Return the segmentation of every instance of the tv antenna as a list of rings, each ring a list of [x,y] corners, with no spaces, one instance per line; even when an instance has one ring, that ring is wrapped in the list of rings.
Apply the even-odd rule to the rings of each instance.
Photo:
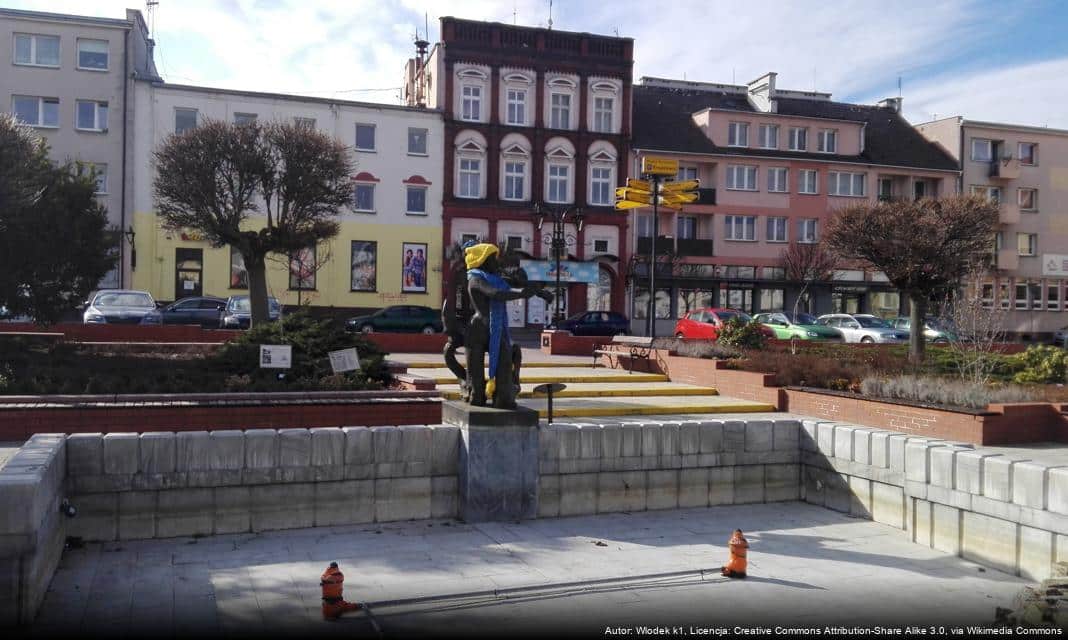
[[[153,38],[155,34],[154,32],[155,18],[155,9],[159,4],[159,0],[147,0],[145,4],[147,16],[147,20],[149,31],[149,37]]]
[[[552,0],[549,0],[549,16],[547,26],[549,30],[551,30],[553,25],[552,14],[552,7],[553,3]]]

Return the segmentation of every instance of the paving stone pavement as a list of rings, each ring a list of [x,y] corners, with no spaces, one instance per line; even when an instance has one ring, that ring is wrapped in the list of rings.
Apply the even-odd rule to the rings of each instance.
[[[995,606],[1009,606],[1023,580],[908,542],[902,531],[800,502],[578,517],[475,525],[443,520],[293,530],[266,533],[92,544],[66,551],[37,620],[27,633],[36,637],[89,633],[114,637],[133,634],[161,636],[338,634],[353,637],[402,637],[433,634],[484,635],[500,632],[564,632],[603,637],[606,628],[643,625],[828,624],[979,624],[993,621]],[[334,559],[346,574],[346,598],[367,603],[371,609],[330,623],[321,620],[318,575]],[[749,579],[732,582],[718,576],[718,566],[726,560],[726,542],[735,526],[744,529],[751,544]]]

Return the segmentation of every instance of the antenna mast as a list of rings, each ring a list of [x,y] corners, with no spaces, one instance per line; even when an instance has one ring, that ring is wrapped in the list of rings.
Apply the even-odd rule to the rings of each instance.
[[[553,25],[552,14],[552,0],[549,0],[549,12],[548,25],[548,29],[551,30]]]
[[[155,9],[159,4],[159,0],[147,0],[145,4],[147,16],[147,20],[149,31],[149,37],[154,39],[155,33],[154,27],[155,25]]]

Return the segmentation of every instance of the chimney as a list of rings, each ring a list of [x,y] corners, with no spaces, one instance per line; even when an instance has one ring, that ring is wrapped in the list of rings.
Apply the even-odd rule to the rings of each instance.
[[[750,82],[747,85],[750,100],[758,110],[767,113],[776,111],[774,101],[776,89],[775,85],[777,73],[773,72],[769,72]]]
[[[878,102],[878,106],[889,109],[896,113],[901,113],[902,103],[902,97],[893,97],[884,99]]]

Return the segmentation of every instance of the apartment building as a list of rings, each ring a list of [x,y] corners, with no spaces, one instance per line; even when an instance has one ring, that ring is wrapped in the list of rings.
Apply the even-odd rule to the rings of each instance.
[[[95,171],[98,197],[108,211],[109,221],[115,230],[115,249],[120,255],[119,267],[102,281],[101,287],[116,287],[129,285],[131,270],[129,245],[121,233],[131,225],[132,182],[127,179],[133,162],[126,152],[125,130],[133,117],[132,81],[159,79],[152,58],[153,43],[140,11],[127,10],[125,19],[100,18],[0,8],[0,110],[9,111],[35,130],[49,143],[52,158],[57,162],[74,161],[85,171]]]
[[[352,204],[340,214],[340,233],[326,244],[268,263],[268,289],[284,305],[308,304],[340,310],[363,311],[398,304],[438,307],[441,297],[439,266],[442,254],[441,217],[443,126],[440,112],[428,109],[140,81],[136,88],[137,109],[131,133],[136,164],[132,176],[136,189],[133,212],[134,242],[139,258],[132,285],[151,292],[158,300],[171,300],[194,295],[230,296],[248,293],[248,279],[240,253],[229,247],[215,248],[194,230],[164,230],[154,211],[152,196],[155,169],[149,159],[155,148],[172,134],[179,133],[208,119],[233,122],[289,122],[328,133],[350,148],[355,165],[352,181]]]
[[[996,305],[1007,312],[1004,327],[1010,337],[1026,340],[1048,340],[1056,330],[1068,325],[1068,202],[1068,131],[1031,126],[975,121],[956,116],[917,125],[916,129],[929,139],[939,144],[960,163],[962,170],[958,188],[961,192],[982,195],[997,201],[1000,206],[1000,226],[995,241],[988,281],[983,286],[982,299],[989,306]]]
[[[901,98],[888,99],[874,106],[834,102],[828,93],[777,89],[775,73],[769,73],[745,85],[720,84],[646,78],[634,86],[634,131],[629,175],[637,178],[643,156],[671,157],[680,161],[679,179],[701,179],[702,199],[678,212],[660,210],[659,235],[654,241],[651,209],[631,209],[630,252],[645,257],[654,246],[658,255],[672,254],[670,265],[658,267],[654,305],[658,335],[666,335],[686,311],[707,306],[731,307],[752,313],[793,308],[801,287],[787,278],[782,257],[791,243],[817,243],[835,210],[859,202],[886,199],[932,197],[955,192],[958,173],[956,159],[922,136],[901,116]],[[897,316],[908,302],[892,288],[883,274],[853,265],[843,265],[831,280],[810,286],[799,308],[817,314],[836,312]],[[636,332],[644,331],[648,307],[648,264],[634,259],[628,267],[633,285],[629,311]]]
[[[549,267],[551,221],[539,227],[534,206],[583,213],[582,224],[569,223],[566,229],[567,257],[561,268],[567,292],[562,297],[568,314],[590,309],[625,311],[625,287],[621,266],[625,260],[626,216],[614,211],[614,189],[625,175],[629,150],[633,41],[629,39],[448,18],[441,18],[441,41],[424,57],[426,42],[417,43],[421,53],[407,64],[405,78],[407,103],[440,109],[444,113],[443,242],[450,246],[474,239],[496,243],[529,258],[522,262],[531,280],[553,282],[556,270]],[[509,316],[512,326],[543,326],[548,312],[542,300],[512,301]]]

